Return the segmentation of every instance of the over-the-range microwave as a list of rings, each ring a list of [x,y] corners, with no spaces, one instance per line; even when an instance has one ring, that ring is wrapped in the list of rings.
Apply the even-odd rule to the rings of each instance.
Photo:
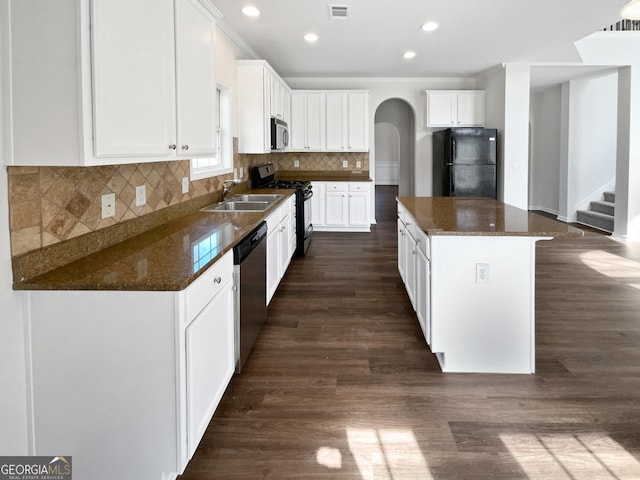
[[[281,151],[286,149],[289,143],[289,138],[288,127],[287,123],[280,119],[271,116],[271,151]]]

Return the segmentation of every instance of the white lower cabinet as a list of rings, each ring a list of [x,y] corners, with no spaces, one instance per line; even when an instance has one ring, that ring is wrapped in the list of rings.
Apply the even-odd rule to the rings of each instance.
[[[430,305],[431,289],[430,242],[428,237],[416,223],[414,219],[402,206],[398,205],[398,269],[401,277],[423,333],[427,344],[431,345],[431,309]]]
[[[295,196],[291,195],[288,200],[284,203],[266,219],[268,229],[267,238],[267,280],[266,305],[270,303],[288,267],[294,252],[292,248],[292,242],[295,242],[295,230],[292,225],[291,220],[291,214],[292,204],[295,204]]]
[[[232,285],[229,281],[195,319],[186,327],[186,381],[187,421],[188,425],[187,438],[188,459],[192,457],[220,401],[234,370],[234,323],[228,320],[234,318]]]
[[[314,230],[321,231],[370,231],[371,219],[371,190],[369,182],[313,182],[314,195],[312,199],[313,219]]]
[[[40,455],[62,452],[73,457],[74,477],[107,480],[115,477],[157,480],[172,478],[182,473],[198,444],[233,374],[234,366],[233,255],[230,251],[183,291],[31,291],[27,293],[28,313],[26,320],[29,358],[30,406],[33,413],[33,454]]]
[[[430,283],[431,279],[431,271],[429,245],[429,239],[427,235],[419,229],[414,230],[416,236],[415,283],[415,299],[414,304],[417,317],[428,345],[431,345],[431,321],[430,298],[431,287]]]

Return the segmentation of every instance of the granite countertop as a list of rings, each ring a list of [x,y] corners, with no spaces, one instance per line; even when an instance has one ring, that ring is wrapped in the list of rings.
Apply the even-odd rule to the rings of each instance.
[[[14,284],[15,290],[120,290],[143,291],[176,291],[184,289],[248,234],[295,191],[286,189],[251,190],[251,193],[283,193],[283,197],[263,212],[195,212],[155,228],[147,232],[39,276]]]
[[[348,170],[324,171],[296,170],[282,170],[276,172],[276,178],[284,180],[298,180],[321,181],[346,181],[351,182],[356,181],[371,182],[372,180],[369,175],[369,171],[352,171]]]
[[[425,233],[432,236],[436,235],[459,236],[513,236],[558,237],[562,236],[577,237],[583,236],[582,230],[561,222],[487,198],[437,197],[397,197],[398,202],[402,204],[413,217]]]

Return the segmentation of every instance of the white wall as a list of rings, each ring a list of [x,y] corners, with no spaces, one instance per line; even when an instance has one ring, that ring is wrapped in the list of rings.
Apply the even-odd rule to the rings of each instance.
[[[617,105],[618,75],[616,73],[603,76],[570,81],[569,181],[573,183],[573,192],[576,204],[570,206],[570,211],[589,209],[589,201],[602,199],[602,193],[615,187],[617,134]]]
[[[557,215],[559,211],[559,182],[561,147],[561,108],[562,92],[561,85],[557,85],[532,94],[530,115],[531,121],[530,170],[529,209],[540,210]]]
[[[616,205],[614,237],[631,241],[640,241],[640,137],[637,133],[640,129],[640,32],[598,32],[575,43],[576,47],[585,63],[600,65],[629,65],[619,70],[618,97],[618,123],[616,177]]]
[[[3,105],[4,92],[8,85],[4,70],[0,78],[0,113],[0,132],[3,132],[0,153],[0,213],[0,304],[1,308],[0,321],[0,338],[2,342],[0,350],[0,455],[24,455],[28,453],[26,391],[26,376],[22,301],[22,295],[12,290],[12,277],[8,209],[8,192],[7,171],[5,165],[7,161],[8,145],[3,127],[6,123],[7,105]],[[7,65],[7,5],[4,1],[0,6],[0,64]]]
[[[432,191],[432,133],[433,129],[425,128],[426,110],[426,96],[423,90],[430,89],[475,89],[476,85],[475,79],[463,78],[425,78],[419,79],[391,78],[297,78],[283,78],[292,89],[365,89],[370,90],[369,104],[369,120],[370,126],[369,135],[371,148],[370,153],[370,167],[371,175],[375,177],[375,130],[374,125],[375,113],[379,105],[386,100],[395,98],[404,100],[414,109],[416,124],[415,165],[415,196],[430,196]]]
[[[375,122],[375,147],[377,158],[375,168],[376,185],[398,185],[399,179],[400,155],[400,135],[396,126],[390,123],[384,122]]]
[[[497,157],[498,159],[497,180],[498,184],[498,200],[503,200],[503,193],[505,180],[504,175],[503,161],[504,143],[505,119],[505,93],[506,85],[505,70],[503,66],[497,66],[479,75],[477,79],[477,88],[481,89],[485,91],[485,125],[490,128],[496,128],[498,132]]]

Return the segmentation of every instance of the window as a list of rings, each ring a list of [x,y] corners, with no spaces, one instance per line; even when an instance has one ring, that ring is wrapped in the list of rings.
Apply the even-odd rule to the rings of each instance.
[[[232,142],[230,126],[230,110],[229,89],[219,86],[216,89],[217,115],[217,151],[215,157],[198,157],[191,160],[191,181],[233,172],[233,161]]]

